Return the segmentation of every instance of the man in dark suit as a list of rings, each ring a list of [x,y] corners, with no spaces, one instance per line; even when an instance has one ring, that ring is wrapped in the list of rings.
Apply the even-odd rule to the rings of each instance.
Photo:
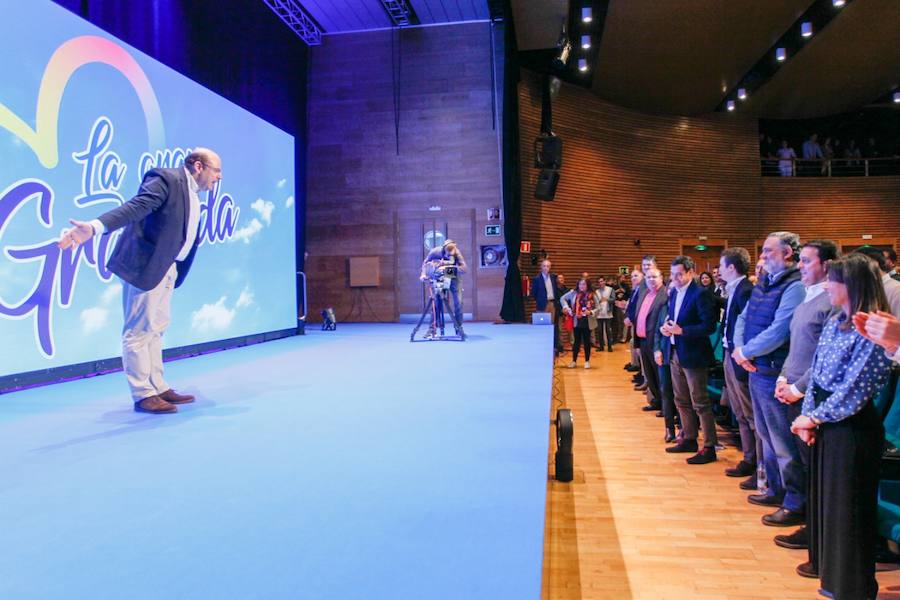
[[[558,288],[556,274],[551,272],[552,262],[545,258],[541,264],[541,272],[532,279],[531,294],[535,301],[537,312],[549,312],[553,325],[553,346],[558,355],[562,350],[559,338],[558,308],[561,295]]]
[[[162,337],[170,321],[170,301],[173,290],[184,282],[199,244],[200,205],[199,192],[212,190],[221,177],[221,159],[214,151],[198,147],[185,158],[183,167],[153,169],[146,174],[137,195],[121,206],[105,213],[91,222],[71,221],[74,227],[63,235],[59,243],[63,249],[85,243],[94,236],[125,228],[108,262],[108,268],[122,280],[124,317],[123,338],[123,364],[133,398],[135,411],[157,414],[178,412],[175,405],[192,402],[195,397],[176,393],[163,379]]]
[[[629,337],[631,360],[630,365],[626,365],[626,369],[635,373],[632,382],[639,386],[644,383],[644,378],[641,372],[639,349],[635,346],[634,329],[634,324],[641,290],[644,286],[644,276],[641,270],[632,270],[631,277],[632,290],[625,309],[625,314],[624,325],[630,329]]]
[[[749,387],[749,373],[732,358],[731,351],[734,347],[734,331],[738,315],[743,311],[751,295],[753,286],[747,277],[750,265],[750,256],[746,249],[738,247],[725,249],[720,256],[719,276],[726,282],[725,312],[722,324],[722,338],[725,351],[724,370],[729,403],[739,427],[743,458],[735,467],[726,469],[725,474],[731,477],[748,477],[741,487],[749,490],[756,489],[757,485],[756,471],[758,458],[761,454],[761,444],[756,438],[753,410]]]
[[[715,447],[717,442],[714,417],[707,389],[709,367],[714,360],[710,336],[715,330],[717,320],[715,316],[714,302],[711,293],[694,280],[694,264],[692,259],[684,255],[675,257],[671,265],[671,276],[675,289],[668,301],[667,321],[660,329],[662,334],[669,337],[672,350],[670,364],[675,401],[683,429],[683,440],[665,451],[675,453],[697,452],[687,460],[688,464],[705,464],[717,460]],[[705,446],[698,452],[697,425],[699,419]]]

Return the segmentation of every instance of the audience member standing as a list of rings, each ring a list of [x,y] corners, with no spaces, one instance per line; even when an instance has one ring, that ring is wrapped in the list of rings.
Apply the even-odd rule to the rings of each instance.
[[[888,272],[888,264],[882,251],[872,246],[865,246],[858,249],[854,252],[862,254],[869,258],[874,262],[887,298],[890,312],[895,316],[900,317],[900,283],[892,278]]]
[[[888,303],[879,280],[880,276],[865,257],[852,254],[832,263],[828,270],[827,292],[832,304],[840,308],[840,312],[827,321],[815,353],[810,382],[802,404],[802,414],[793,421],[792,429],[803,441],[812,446],[809,527],[810,534],[809,561],[797,567],[801,575],[820,578],[823,595],[841,600],[874,599],[878,592],[875,570],[875,553],[878,536],[877,527],[879,469],[884,440],[884,427],[872,401],[889,376],[889,361],[883,352],[850,326],[855,313],[885,310]]]
[[[665,451],[674,453],[693,452],[698,453],[687,460],[688,464],[706,464],[716,460],[716,436],[715,421],[707,388],[709,367],[713,361],[713,353],[709,337],[715,330],[716,324],[712,295],[694,280],[694,264],[692,259],[686,256],[676,256],[671,265],[671,275],[675,290],[668,300],[668,319],[660,330],[663,335],[670,337],[671,350],[670,365],[675,401],[683,429],[683,440]],[[698,452],[697,431],[698,419],[703,435],[704,447]]]
[[[647,287],[647,292],[637,312],[635,325],[636,335],[638,340],[643,372],[647,380],[648,403],[642,410],[649,411],[659,411],[662,407],[662,396],[657,365],[654,356],[654,348],[655,338],[660,335],[656,325],[660,311],[665,311],[667,304],[667,296],[663,288],[662,276],[659,270],[654,267],[648,270],[645,279]]]
[[[541,264],[541,271],[532,279],[531,294],[535,300],[537,312],[548,312],[553,323],[553,341],[554,349],[557,354],[561,352],[559,337],[559,325],[556,310],[560,296],[557,286],[557,275],[551,272],[552,262],[546,258]]]
[[[818,142],[818,138],[817,134],[812,134],[802,146],[802,155],[804,160],[807,161],[819,160],[824,158],[824,154],[821,147]],[[815,163],[804,165],[804,171],[810,174],[816,173],[818,170],[818,165]]]
[[[613,352],[613,346],[612,324],[613,316],[613,305],[614,297],[612,288],[606,285],[606,279],[601,275],[598,279],[598,285],[596,291],[599,302],[597,314],[598,324],[597,338],[598,350],[602,351],[604,344],[606,344],[608,352]]]
[[[571,290],[561,298],[561,303],[564,313],[572,315],[574,320],[573,327],[574,340],[573,345],[573,358],[567,368],[575,368],[580,348],[584,346],[585,361],[584,368],[590,370],[591,338],[591,332],[597,328],[597,315],[599,311],[599,298],[588,280],[583,278],[579,281],[575,290]]]
[[[725,379],[730,406],[739,427],[743,459],[736,466],[725,470],[727,476],[749,478],[746,487],[750,489],[757,489],[757,461],[761,452],[759,443],[756,437],[753,411],[748,382],[749,374],[745,369],[736,363],[730,353],[734,346],[734,331],[737,318],[747,304],[753,288],[747,277],[750,264],[750,256],[746,249],[738,247],[723,250],[720,258],[719,275],[726,283],[726,295],[725,316],[723,322],[723,345],[725,350],[724,365]]]
[[[897,261],[897,252],[891,247],[883,250],[883,254],[887,263],[887,274],[893,279],[900,281],[900,272],[898,272]]]
[[[782,140],[781,145],[777,152],[779,170],[782,177],[794,176],[794,168],[797,157],[793,149],[788,144],[787,140]]]
[[[778,400],[787,405],[792,405],[789,413],[794,420],[800,413],[799,401],[803,398],[808,388],[813,358],[824,325],[834,311],[825,289],[828,263],[838,257],[838,246],[831,240],[812,240],[803,245],[800,253],[799,268],[805,291],[804,301],[796,308],[790,324],[790,350],[777,380],[775,393]],[[805,549],[808,544],[807,528],[803,527],[792,534],[776,536],[775,543],[780,546],[795,549]],[[808,465],[807,451],[801,445],[801,454]]]
[[[636,384],[645,382],[641,373],[639,351],[635,345],[634,336],[634,328],[633,323],[636,317],[636,312],[639,307],[638,303],[641,289],[645,288],[643,271],[634,269],[631,274],[631,279],[632,291],[625,312],[626,315],[624,323],[630,329],[629,333],[629,337],[631,357],[631,363],[634,368],[629,370],[635,371],[635,375],[632,380]]]
[[[762,441],[764,466],[768,489],[765,494],[750,495],[747,500],[754,504],[777,507],[783,509],[764,517],[763,522],[769,525],[786,526],[803,524],[805,518],[807,486],[806,469],[800,449],[790,431],[790,426],[795,410],[775,399],[776,381],[789,352],[790,324],[795,309],[806,296],[796,264],[800,236],[789,232],[770,233],[764,243],[761,256],[767,273],[753,289],[750,299],[735,325],[733,359],[750,373],[749,383],[757,433]]]

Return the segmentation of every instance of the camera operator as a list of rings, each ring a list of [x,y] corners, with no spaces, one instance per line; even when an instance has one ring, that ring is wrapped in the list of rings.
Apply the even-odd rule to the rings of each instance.
[[[424,281],[436,277],[438,273],[443,272],[443,276],[449,278],[449,292],[453,299],[453,313],[455,317],[455,325],[456,335],[463,336],[462,323],[463,316],[460,275],[467,270],[467,265],[456,243],[448,238],[441,247],[436,247],[430,251],[423,262],[419,280]],[[432,323],[430,331],[432,335],[438,318],[442,319],[443,313],[443,299],[441,294],[433,294],[434,298],[436,319]]]

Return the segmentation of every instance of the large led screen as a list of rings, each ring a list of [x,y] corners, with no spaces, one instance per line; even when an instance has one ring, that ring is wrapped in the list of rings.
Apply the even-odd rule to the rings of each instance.
[[[128,200],[136,193],[143,175],[153,167],[178,167],[189,149],[205,145],[221,155],[223,179],[214,191],[201,193],[201,244],[188,277],[172,298],[172,323],[163,341],[170,348],[295,327],[294,138],[47,0],[0,0],[0,171],[0,376],[119,356],[122,323],[121,282],[106,269],[106,261],[121,232],[96,238],[76,250],[60,251],[55,244],[71,219],[88,221]]]

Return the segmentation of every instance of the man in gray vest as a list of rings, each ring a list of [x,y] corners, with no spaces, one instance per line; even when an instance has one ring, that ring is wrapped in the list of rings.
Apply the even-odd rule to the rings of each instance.
[[[796,262],[798,258],[799,235],[789,232],[773,232],[765,240],[761,255],[766,273],[755,286],[745,309],[739,316],[735,327],[733,359],[750,374],[749,383],[757,435],[761,441],[767,486],[766,492],[750,495],[747,500],[754,505],[781,507],[772,514],[763,516],[763,524],[775,526],[792,526],[804,523],[807,497],[807,475],[799,439],[790,432],[790,425],[801,409],[798,405],[783,404],[775,398],[776,383],[789,353],[790,325],[795,309],[805,298],[805,291]]]
[[[795,310],[790,326],[791,342],[790,351],[776,383],[776,398],[787,406],[799,407],[809,384],[813,357],[825,322],[834,312],[828,295],[824,293],[827,274],[826,262],[836,259],[839,253],[837,245],[832,240],[811,240],[804,244],[800,253],[799,268],[802,282],[805,288],[805,299]],[[806,549],[809,543],[806,526],[790,535],[777,535],[774,542],[780,546],[792,549]],[[801,445],[802,456],[807,459],[807,448]]]

